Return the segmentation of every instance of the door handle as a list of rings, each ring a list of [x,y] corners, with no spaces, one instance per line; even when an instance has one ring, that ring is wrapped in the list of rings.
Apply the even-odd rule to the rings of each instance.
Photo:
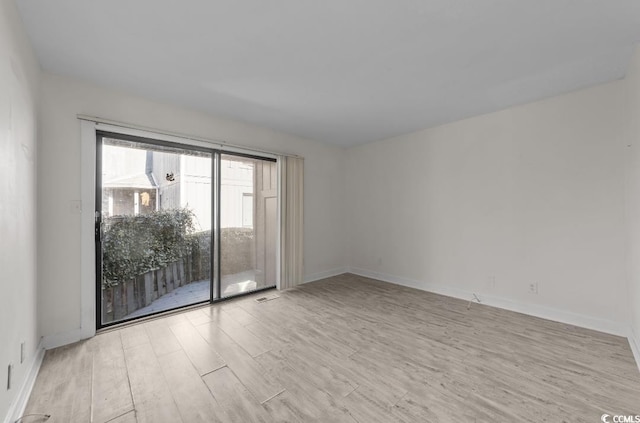
[[[102,243],[103,237],[103,223],[101,217],[101,212],[99,211],[95,211],[95,237],[96,241]]]

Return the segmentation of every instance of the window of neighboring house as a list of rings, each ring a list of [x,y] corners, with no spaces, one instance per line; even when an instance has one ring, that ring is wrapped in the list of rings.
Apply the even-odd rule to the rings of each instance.
[[[113,193],[111,192],[109,192],[108,197],[108,215],[109,217],[113,216],[114,212],[114,208]]]
[[[136,215],[140,214],[140,201],[139,192],[135,191],[134,194],[134,215]]]
[[[242,221],[243,227],[253,227],[253,194],[249,193],[243,193],[242,202]]]

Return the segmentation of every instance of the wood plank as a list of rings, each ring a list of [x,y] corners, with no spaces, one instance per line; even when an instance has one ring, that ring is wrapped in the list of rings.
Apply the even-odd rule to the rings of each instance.
[[[143,325],[138,323],[130,326],[125,327],[119,330],[120,335],[122,339],[122,345],[125,350],[144,344],[146,344],[150,342],[148,335]]]
[[[397,414],[395,416],[392,412],[392,408],[379,399],[375,391],[363,387],[359,387],[351,392],[344,398],[339,399],[338,403],[345,407],[354,418],[359,422],[386,423],[392,421],[397,422],[410,423],[414,420],[405,419],[403,415]]]
[[[149,342],[127,349],[126,360],[132,394],[138,423],[174,422],[178,423],[183,421],[171,393],[168,385],[162,373],[161,367]]]
[[[212,395],[184,351],[180,350],[175,352],[164,355],[158,359],[164,376],[181,415],[185,422],[215,422],[224,421],[225,416],[221,408]]]
[[[317,387],[307,380],[307,378],[290,367],[286,360],[272,353],[266,353],[255,359],[265,368],[270,375],[284,386],[286,391],[282,394],[275,397],[264,404],[267,409],[274,415],[278,409],[285,408],[299,420],[303,422],[314,421],[322,422],[326,421],[348,423],[356,423],[345,407],[341,407],[335,399],[325,391]]]
[[[224,410],[227,416],[227,421],[232,422],[270,422],[271,420],[269,415],[259,402],[248,390],[228,367],[224,367],[204,376],[203,379],[216,400]]]
[[[224,312],[238,323],[244,326],[254,323],[258,323],[257,319],[246,311],[240,306],[224,309]]]
[[[180,344],[174,334],[170,329],[168,319],[159,319],[150,321],[144,324],[145,329],[155,354],[159,357],[182,349]]]
[[[55,423],[78,421],[91,421],[91,379],[93,359],[90,349],[85,340],[47,352],[41,369],[24,414],[37,413],[44,413],[52,415],[48,422]]]
[[[109,423],[137,423],[136,415],[134,410],[131,411],[113,419],[108,422]]]
[[[189,311],[184,314],[191,324],[195,326],[201,324],[211,321],[210,315],[206,311],[208,310],[207,306],[202,308],[198,308],[194,310]]]
[[[120,332],[108,332],[99,335],[92,339],[89,344],[93,353],[92,396],[92,422],[107,422],[130,411],[134,411],[133,399],[130,390],[124,352]]]
[[[274,422],[293,423],[304,423],[312,421],[305,413],[300,410],[298,399],[286,390],[263,404],[263,406],[269,416],[270,421]]]
[[[279,329],[273,329],[271,325],[260,322],[256,322],[245,326],[245,328],[266,345],[273,349],[294,343],[297,338],[297,335],[288,331],[283,331]]]
[[[201,376],[224,366],[225,361],[203,338],[190,323],[182,323],[177,325],[172,325],[170,328],[185,352]]]
[[[366,388],[377,391],[379,400],[389,405],[393,405],[408,392],[408,388],[413,384],[413,368],[411,374],[401,378],[390,377],[388,367],[388,363],[386,359],[382,360],[373,364],[364,360],[359,360],[356,354],[345,358],[337,358],[314,348],[305,348],[299,352],[310,362],[317,363],[332,369],[335,372],[341,375],[353,387],[359,387],[364,385]]]
[[[250,355],[254,357],[270,350],[270,348],[261,340],[243,326],[239,324],[226,313],[228,312],[221,312],[213,322],[225,332],[232,339]]]
[[[304,356],[304,352],[293,349],[281,349],[266,354],[273,354],[284,358],[286,361],[295,371],[317,387],[323,390],[335,398],[340,398],[347,395],[358,387],[358,384],[352,381],[332,368],[323,364],[308,359]]]
[[[212,323],[207,323],[196,328],[201,335],[212,345],[214,345],[216,349],[236,376],[259,401],[261,403],[269,399],[282,392],[285,389],[265,374],[265,370],[243,349],[237,344],[221,329]]]

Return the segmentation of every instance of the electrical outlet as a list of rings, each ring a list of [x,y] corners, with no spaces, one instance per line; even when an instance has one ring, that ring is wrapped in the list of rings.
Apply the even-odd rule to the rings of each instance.
[[[529,284],[529,293],[532,294],[538,294],[538,284],[537,282],[533,282]]]
[[[26,353],[26,345],[25,341],[23,341],[20,346],[20,362],[21,364],[24,362]]]
[[[12,377],[13,365],[11,364],[8,365],[7,382],[7,388],[5,389],[9,390],[11,389]]]

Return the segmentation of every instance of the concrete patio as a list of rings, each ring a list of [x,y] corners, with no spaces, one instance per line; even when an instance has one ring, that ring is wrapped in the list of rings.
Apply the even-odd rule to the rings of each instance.
[[[155,300],[149,305],[139,309],[123,317],[123,319],[129,319],[163,311],[174,309],[196,303],[206,301],[210,298],[210,280],[201,280],[179,287]],[[244,272],[228,275],[222,277],[221,296],[224,298],[255,290],[257,285],[255,281],[255,271],[250,270]]]

